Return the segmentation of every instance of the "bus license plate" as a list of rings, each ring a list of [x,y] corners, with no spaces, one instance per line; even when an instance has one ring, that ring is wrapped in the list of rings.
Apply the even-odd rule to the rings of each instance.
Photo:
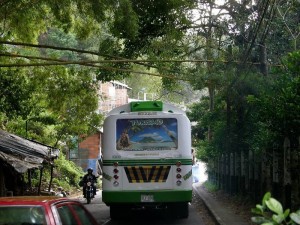
[[[141,195],[141,202],[154,202],[154,196],[152,195]]]

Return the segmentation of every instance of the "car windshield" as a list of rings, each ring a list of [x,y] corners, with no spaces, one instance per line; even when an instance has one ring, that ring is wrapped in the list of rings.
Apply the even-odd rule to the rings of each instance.
[[[45,215],[43,208],[38,206],[1,206],[0,209],[0,225],[30,225],[28,224],[42,225],[46,224]]]

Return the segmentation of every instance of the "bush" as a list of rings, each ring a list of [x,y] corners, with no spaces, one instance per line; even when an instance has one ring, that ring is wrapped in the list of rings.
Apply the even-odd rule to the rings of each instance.
[[[252,222],[257,223],[255,224],[270,225],[290,225],[300,224],[300,210],[290,213],[290,209],[283,210],[281,203],[274,198],[271,197],[271,193],[267,192],[264,196],[262,201],[262,205],[258,204],[257,203],[256,208],[252,209],[252,213],[258,215],[251,218]]]
[[[78,167],[74,162],[67,160],[63,154],[60,154],[59,158],[55,160],[56,170],[56,177],[62,187],[65,186],[72,186],[78,188],[79,186],[80,177],[83,176],[84,172],[83,172],[82,168]]]
[[[205,188],[210,192],[214,192],[218,191],[218,187],[214,184],[208,181],[207,180],[204,184]]]

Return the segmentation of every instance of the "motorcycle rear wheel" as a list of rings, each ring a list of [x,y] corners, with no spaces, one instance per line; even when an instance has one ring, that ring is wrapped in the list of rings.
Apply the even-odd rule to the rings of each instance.
[[[91,198],[89,197],[87,197],[87,204],[90,204],[91,202]]]

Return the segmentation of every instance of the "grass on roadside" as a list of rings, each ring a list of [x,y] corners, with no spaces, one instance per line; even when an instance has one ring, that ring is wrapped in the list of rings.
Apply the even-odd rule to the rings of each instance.
[[[216,185],[209,181],[205,181],[204,183],[204,187],[210,192],[215,192],[219,190],[217,186],[218,185]]]

